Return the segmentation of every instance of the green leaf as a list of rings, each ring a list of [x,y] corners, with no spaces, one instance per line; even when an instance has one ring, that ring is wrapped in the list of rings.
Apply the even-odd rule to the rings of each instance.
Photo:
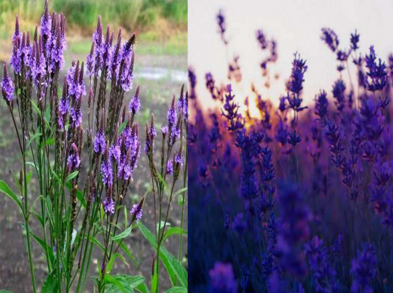
[[[100,241],[95,238],[96,237],[90,236],[90,241],[96,245],[104,252],[105,252],[105,248],[104,247],[100,242]]]
[[[27,144],[26,149],[28,149],[33,141],[39,138],[42,134],[43,133],[37,132],[35,133],[33,134],[35,135],[31,135],[30,133],[30,138]]]
[[[50,125],[49,124],[51,116],[50,107],[51,106],[47,106],[46,110],[45,108],[44,118],[46,122],[46,124]]]
[[[174,193],[173,197],[175,197],[180,194],[185,193],[183,192],[187,191],[188,188],[186,187],[184,188],[182,188]]]
[[[13,292],[6,290],[0,290],[0,293],[13,293]]]
[[[125,122],[122,122],[119,128],[118,135],[120,135],[125,128],[127,124],[127,121],[123,121]]]
[[[115,241],[125,238],[130,235],[132,230],[132,226],[129,227],[121,233],[115,236],[112,236],[111,239],[113,241]]]
[[[56,275],[56,271],[54,269],[48,276],[43,285],[41,293],[51,293],[56,291],[57,283]]]
[[[129,265],[126,261],[124,257],[119,253],[115,253],[117,254],[113,254],[107,265],[107,272],[110,274],[111,271],[115,261],[117,257],[121,259],[122,259],[123,263],[128,267],[129,267]]]
[[[49,146],[55,144],[55,139],[56,138],[52,137],[48,139],[46,139],[46,140],[42,142],[40,147],[42,148],[46,146]]]
[[[78,175],[79,171],[75,171],[71,173],[67,176],[66,181],[67,182],[71,181],[73,179]]]
[[[32,170],[31,172],[30,170],[26,177],[27,186],[28,186],[31,180],[33,174]]]
[[[180,287],[174,286],[176,287],[173,287],[166,291],[166,293],[187,293],[188,291],[189,290],[185,287]]]
[[[41,116],[41,112],[37,105],[33,99],[31,99],[31,102],[33,106],[33,108],[38,115]]]
[[[173,285],[175,284],[177,279],[183,287],[188,287],[188,275],[185,269],[178,260],[163,247],[161,245],[159,256],[165,267],[170,277],[171,281]],[[138,226],[140,230],[144,236],[157,252],[157,242],[156,238],[152,232],[140,222]]]
[[[142,276],[135,276],[123,275],[119,275],[117,276],[122,276],[128,284],[130,284],[132,288],[143,293],[149,293],[149,291],[145,282],[145,278]]]
[[[169,197],[169,188],[163,177],[162,177],[160,173],[157,172],[157,175],[160,182],[164,187],[167,197]]]
[[[53,251],[51,247],[48,247],[47,243],[45,243],[45,241],[36,235],[31,231],[30,230],[30,234],[37,243],[41,246],[43,250],[48,252],[50,260],[53,264],[54,260],[54,258]],[[21,226],[24,231],[26,231],[26,228],[25,223],[20,223]]]
[[[158,229],[162,230],[164,226],[164,223],[166,227],[168,227],[172,225],[168,222],[165,223],[165,221],[159,221],[161,222],[157,224],[157,232],[160,230]]]
[[[2,192],[8,196],[10,198],[18,205],[22,212],[23,212],[22,204],[19,198],[18,197],[9,187],[4,181],[0,180],[0,192]]]
[[[113,285],[114,286],[107,286],[106,290],[105,291],[106,293],[110,292],[111,293],[119,292],[120,291],[115,289],[117,288],[121,290],[121,292],[128,293],[133,293],[134,291],[130,286],[121,279],[119,279],[109,275],[105,275],[105,278],[104,278],[106,282]]]
[[[139,265],[137,261],[134,256],[133,256],[128,248],[124,242],[119,242],[122,240],[115,241],[118,243],[120,243],[120,248],[123,250],[128,257],[134,264],[136,266],[138,266]]]
[[[170,227],[165,233],[163,238],[163,242],[168,239],[171,235],[177,234],[181,234],[186,235],[187,233],[187,231],[183,229],[182,229],[179,227]]]
[[[112,281],[115,280],[120,283],[123,287],[124,290],[132,290],[130,291],[125,291],[128,292],[134,292],[134,290],[144,293],[149,293],[149,291],[145,282],[145,278],[142,276],[132,276],[120,274],[112,276],[111,276],[110,280]],[[113,290],[110,287],[112,286],[108,286],[108,288],[105,292],[109,292],[108,289]],[[119,292],[117,291],[109,291],[112,292]]]

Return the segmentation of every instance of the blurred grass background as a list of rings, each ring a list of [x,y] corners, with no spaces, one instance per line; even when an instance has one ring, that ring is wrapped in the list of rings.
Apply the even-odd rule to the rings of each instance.
[[[187,0],[57,0],[49,0],[50,11],[63,12],[66,17],[67,29],[68,49],[77,54],[86,54],[90,51],[91,36],[97,24],[97,16],[101,14],[104,29],[108,23],[115,32],[121,27],[125,38],[136,32],[138,37],[138,54],[147,55],[187,55]],[[29,30],[33,34],[35,24],[39,24],[44,5],[44,0],[0,0],[0,56],[0,60],[7,60],[9,55],[10,41],[14,31],[15,15],[19,16],[21,31]]]

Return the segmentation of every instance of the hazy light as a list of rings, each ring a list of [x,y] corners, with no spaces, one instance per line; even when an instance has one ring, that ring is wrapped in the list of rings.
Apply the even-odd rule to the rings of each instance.
[[[306,74],[303,95],[306,103],[311,102],[320,89],[325,89],[331,96],[331,89],[334,82],[339,76],[336,70],[336,57],[321,40],[321,28],[326,27],[332,28],[337,34],[340,40],[340,47],[348,50],[350,35],[356,28],[360,36],[360,52],[367,53],[370,45],[374,45],[378,56],[386,61],[389,53],[393,51],[393,19],[391,15],[393,8],[393,1],[385,0],[368,1],[364,0],[331,0],[327,1],[297,0],[278,1],[274,0],[267,1],[261,0],[250,1],[226,0],[201,0],[197,1],[189,1],[189,13],[188,62],[195,69],[198,82],[198,93],[205,106],[212,106],[210,95],[206,89],[204,76],[206,72],[211,72],[217,82],[228,83],[227,63],[236,55],[240,56],[239,61],[243,75],[243,83],[234,89],[239,99],[243,100],[247,96],[251,95],[250,85],[252,81],[265,99],[269,97],[277,106],[279,97],[285,94],[285,80],[289,77],[294,53],[299,52],[302,58],[307,59],[308,69]],[[271,77],[279,73],[280,79],[271,81],[271,87],[268,91],[263,85],[266,80],[262,79],[259,64],[263,58],[262,52],[259,47],[255,35],[257,29],[262,29],[268,38],[273,37],[278,43],[278,60],[271,72]],[[229,46],[227,51],[219,36],[215,17],[219,9],[223,10],[226,17]],[[343,76],[349,87],[348,73],[344,70]],[[352,78],[355,81],[355,67],[350,67]]]

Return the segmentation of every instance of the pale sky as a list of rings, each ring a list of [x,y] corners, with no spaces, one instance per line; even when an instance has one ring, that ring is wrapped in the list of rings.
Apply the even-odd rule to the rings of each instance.
[[[377,55],[387,62],[388,53],[393,52],[393,0],[387,0],[242,0],[189,0],[188,41],[188,62],[196,71],[199,86],[198,90],[199,96],[205,103],[211,105],[209,95],[205,87],[205,72],[211,72],[216,80],[227,83],[227,54],[231,60],[236,53],[240,55],[240,63],[244,79],[244,85],[236,89],[238,94],[243,96],[248,94],[250,81],[254,81],[265,99],[268,95],[276,103],[280,95],[285,93],[284,80],[290,75],[293,52],[299,52],[302,58],[307,60],[308,70],[305,75],[304,98],[306,102],[312,101],[319,89],[324,89],[330,94],[334,82],[338,77],[336,57],[321,40],[321,28],[328,27],[334,30],[339,37],[340,48],[349,49],[350,34],[357,30],[360,35],[360,50],[363,54],[368,53],[369,46],[374,44]],[[258,29],[262,29],[268,38],[272,37],[278,42],[278,60],[274,68],[281,77],[272,87],[269,93],[263,89],[259,64],[263,56],[256,40],[255,34]],[[216,15],[221,8],[226,18],[229,43],[229,49],[227,53],[218,33]],[[351,71],[353,80],[355,77],[355,68],[351,67]],[[349,75],[344,71],[344,78]]]

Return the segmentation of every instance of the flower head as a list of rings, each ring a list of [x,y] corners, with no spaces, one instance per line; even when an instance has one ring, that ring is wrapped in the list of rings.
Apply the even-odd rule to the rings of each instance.
[[[1,88],[3,97],[7,103],[10,103],[14,98],[14,85],[11,78],[8,75],[7,71],[7,67],[5,63],[4,64],[4,75],[1,81]]]
[[[213,292],[224,293],[234,293],[238,292],[238,287],[235,278],[233,270],[232,265],[218,262],[216,262],[213,268],[209,271],[209,275],[212,281],[210,282]]]
[[[338,37],[337,36],[335,32],[331,29],[327,28],[323,28],[322,30],[322,34],[321,39],[327,44],[330,49],[334,52],[337,50],[339,43]]]
[[[135,114],[140,110],[140,104],[139,93],[139,89],[140,87],[138,85],[136,92],[134,96],[130,101],[129,106],[129,111]]]
[[[112,198],[108,197],[107,196],[103,202],[104,208],[105,213],[108,214],[114,214],[115,212],[115,204]]]
[[[106,146],[106,141],[104,133],[101,131],[99,131],[96,136],[94,142],[94,152],[100,154],[104,154]]]
[[[141,220],[143,212],[143,208],[144,198],[142,198],[140,202],[136,204],[134,204],[130,212],[133,218],[133,220],[137,221]]]

